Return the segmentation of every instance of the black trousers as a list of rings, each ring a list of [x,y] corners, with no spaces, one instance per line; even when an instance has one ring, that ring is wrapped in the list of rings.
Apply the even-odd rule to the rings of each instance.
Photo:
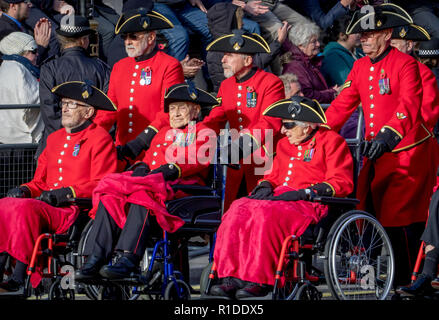
[[[139,205],[133,204],[130,205],[126,222],[123,229],[119,228],[103,204],[99,203],[94,222],[85,246],[84,255],[94,255],[110,260],[113,250],[126,251],[136,254],[140,259],[145,251],[150,228],[149,213],[147,209]]]
[[[415,223],[407,226],[399,227],[386,227],[385,229],[391,241],[395,259],[395,272],[394,287],[410,284],[410,278],[413,271],[417,256],[421,243],[421,235],[425,227],[425,222]]]
[[[149,243],[150,236],[158,236],[163,232],[156,220],[145,207],[134,204],[130,205],[126,222],[123,229],[119,228],[103,204],[99,203],[94,222],[85,246],[84,251],[84,256],[95,255],[101,257],[109,261],[114,250],[119,251],[127,251],[138,256],[139,260],[142,258]],[[183,240],[178,239],[171,239],[170,251],[172,255],[171,259],[174,264],[175,269],[182,271],[183,277],[189,281],[190,274],[187,242]]]

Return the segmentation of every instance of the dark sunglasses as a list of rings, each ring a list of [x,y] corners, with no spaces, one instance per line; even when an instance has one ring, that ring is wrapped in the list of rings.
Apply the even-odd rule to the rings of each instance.
[[[286,130],[292,129],[297,126],[297,123],[295,122],[282,122],[282,126],[286,129],[288,129]]]
[[[140,35],[138,35],[131,33],[127,33],[125,34],[121,34],[121,37],[124,41],[128,39],[134,40],[134,41],[139,39],[141,38]]]

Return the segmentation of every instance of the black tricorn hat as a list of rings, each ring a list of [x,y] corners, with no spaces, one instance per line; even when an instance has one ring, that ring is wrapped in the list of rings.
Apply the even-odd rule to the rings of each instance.
[[[439,58],[439,38],[434,37],[427,41],[421,42],[419,46],[419,50],[417,54],[419,58]]]
[[[248,54],[263,53],[270,53],[271,51],[269,46],[265,40],[259,35],[255,33],[251,34],[241,29],[234,29],[232,34],[221,36],[216,39],[212,42],[206,47],[206,51],[216,51],[220,52],[241,53]]]
[[[169,104],[173,102],[181,102],[185,101],[194,103],[200,105],[203,115],[205,115],[215,106],[219,104],[219,102],[216,97],[209,93],[201,89],[195,87],[192,81],[187,81],[187,82],[176,84],[168,88],[166,91],[164,99],[164,112],[169,112]]]
[[[68,98],[82,102],[90,105],[97,109],[111,111],[116,111],[117,108],[107,95],[102,91],[94,86],[91,81],[85,80],[84,82],[80,81],[71,81],[65,82],[53,88],[52,87],[52,92],[62,98]]]
[[[172,28],[174,27],[171,21],[170,21],[164,16],[157,12],[153,11],[153,2],[150,0],[127,0],[123,6],[123,12],[118,21],[115,27],[115,34],[124,33],[131,33],[145,31],[149,31]]]
[[[349,24],[346,30],[346,34],[360,33],[365,32],[382,30],[412,24],[413,21],[410,15],[402,8],[392,3],[385,3],[375,6],[364,6],[359,10],[355,11]]]
[[[326,124],[327,120],[324,111],[317,100],[308,98],[301,96],[295,95],[288,99],[283,99],[276,102],[270,105],[263,113],[263,115],[273,117],[291,120],[301,121],[315,123]]]
[[[431,39],[431,38],[429,34],[425,29],[420,26],[413,24],[409,24],[411,25],[402,26],[393,28],[392,39],[399,39],[417,41],[427,41]]]
[[[94,32],[94,30],[90,28],[90,24],[88,19],[82,16],[74,15],[68,15],[61,19],[60,26],[56,29],[56,33],[62,36],[67,37],[78,38]]]

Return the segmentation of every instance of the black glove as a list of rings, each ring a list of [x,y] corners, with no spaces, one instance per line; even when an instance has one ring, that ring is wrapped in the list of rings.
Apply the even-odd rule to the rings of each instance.
[[[165,164],[167,165],[163,165],[158,168],[151,171],[150,174],[153,174],[161,172],[163,175],[165,181],[172,181],[177,179],[178,178],[179,178],[180,173],[176,165],[172,164]]]
[[[143,150],[149,149],[152,140],[157,132],[149,128],[148,128],[142,132],[134,139],[130,141],[125,145],[121,145],[116,147],[117,151],[117,156],[118,160],[123,160],[128,157],[134,160]]]
[[[263,200],[272,195],[273,193],[273,189],[271,184],[267,181],[264,181],[262,182],[254,188],[250,196],[247,197],[251,199]]]
[[[6,197],[21,198],[30,198],[31,196],[29,189],[25,187],[21,186],[20,187],[16,187],[9,190],[8,191],[6,195]]]
[[[296,191],[289,191],[281,194],[277,196],[272,196],[267,198],[266,200],[279,201],[294,201],[305,200],[309,200],[313,197],[314,193],[311,189],[306,189],[310,192],[307,193],[304,189],[300,189]]]
[[[134,165],[134,167],[133,172],[131,176],[135,177],[138,176],[145,176],[150,172],[150,168],[149,167],[146,163],[142,162],[139,162]]]
[[[383,141],[378,139],[373,139],[375,140],[367,141],[363,141],[360,146],[360,150],[362,155],[367,157],[371,160],[376,160],[380,157],[386,152],[390,152],[391,151],[387,144]]]
[[[40,200],[45,202],[53,206],[58,207],[63,206],[69,204],[69,199],[72,199],[74,196],[72,191],[71,188],[65,187],[67,188],[54,189],[56,190],[48,191],[43,191],[39,198]]]

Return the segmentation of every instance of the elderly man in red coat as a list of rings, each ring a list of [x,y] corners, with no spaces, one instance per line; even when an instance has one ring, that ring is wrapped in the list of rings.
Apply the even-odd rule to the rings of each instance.
[[[317,101],[299,96],[294,96],[280,101],[265,109],[264,116],[274,117],[282,119],[281,133],[285,135],[277,144],[272,170],[262,178],[249,197],[245,197],[234,201],[229,209],[223,216],[218,232],[215,246],[214,259],[221,283],[212,287],[210,293],[215,296],[224,296],[234,299],[265,296],[275,281],[276,263],[284,240],[289,234],[300,236],[311,223],[316,223],[327,214],[327,206],[307,201],[312,194],[342,197],[349,195],[353,190],[353,160],[345,140],[338,134],[319,125],[326,123],[325,114]]]
[[[124,7],[125,11],[120,18],[115,28],[115,33],[121,35],[125,43],[125,49],[128,56],[115,64],[110,77],[108,95],[118,108],[117,113],[104,112],[100,111],[96,118],[96,123],[108,130],[116,123],[116,146],[118,146],[118,153],[120,160],[124,155],[134,159],[139,155],[133,148],[125,147],[126,143],[139,136],[145,140],[148,146],[152,138],[157,132],[159,128],[153,122],[157,116],[168,118],[163,113],[162,107],[165,90],[173,85],[184,81],[183,70],[179,61],[159,50],[156,44],[156,30],[174,27],[172,23],[163,16],[151,10],[153,5],[151,1],[129,1]]]
[[[157,222],[163,230],[174,232],[184,224],[183,220],[168,213],[164,202],[183,195],[172,192],[171,184],[197,184],[204,185],[210,163],[216,150],[216,137],[214,131],[194,122],[199,118],[201,109],[208,111],[217,103],[216,98],[203,90],[195,88],[192,83],[182,83],[173,86],[168,90],[164,100],[164,111],[168,114],[169,124],[161,129],[151,141],[151,146],[146,152],[142,162],[137,163],[135,169],[123,173],[110,175],[102,180],[94,192],[93,199],[95,218],[92,230],[87,242],[84,254],[88,256],[86,263],[76,274],[76,280],[85,280],[101,276],[108,278],[124,278],[137,270],[146,248],[146,241],[150,235],[151,221]],[[111,266],[106,265],[114,251],[122,256],[116,263]],[[206,147],[204,154],[200,148]]]
[[[374,213],[389,235],[395,253],[396,267],[395,285],[408,283],[410,275],[419,245],[419,238],[426,221],[429,202],[436,179],[435,175],[438,163],[437,144],[422,116],[422,81],[416,59],[390,46],[392,28],[411,24],[412,20],[406,12],[394,4],[383,4],[375,7],[373,11],[364,13],[356,11],[345,33],[361,33],[361,44],[366,57],[356,61],[339,96],[332,102],[327,112],[328,125],[335,130],[339,129],[361,102],[366,122],[366,136],[361,148],[365,161],[359,177],[357,198],[361,200],[360,207]]]
[[[23,288],[26,267],[29,263],[36,238],[41,234],[43,228],[57,234],[66,232],[75,220],[79,213],[79,208],[69,204],[69,200],[78,197],[91,197],[93,189],[97,186],[99,180],[108,174],[116,171],[117,160],[115,147],[111,137],[106,131],[91,121],[96,109],[109,110],[116,110],[115,106],[107,96],[88,82],[73,81],[64,83],[51,90],[61,98],[63,128],[54,132],[48,136],[47,145],[38,160],[38,165],[34,177],[31,181],[9,191],[6,198],[0,199],[0,280],[3,276],[6,259],[9,255],[17,260],[16,266],[12,276],[8,281],[0,284],[0,292],[8,292],[17,291]]]
[[[262,112],[271,104],[285,97],[283,82],[276,76],[253,66],[253,53],[270,53],[269,45],[262,38],[255,34],[250,34],[238,29],[231,34],[218,38],[207,47],[208,51],[224,52],[222,63],[226,79],[221,84],[217,95],[221,100],[221,104],[213,109],[209,116],[203,120],[203,124],[213,129],[218,133],[225,128],[225,124],[229,121],[233,143],[223,150],[228,154],[228,163],[244,159],[241,163],[241,168],[237,170],[228,167],[226,181],[226,191],[224,203],[224,211],[228,208],[232,201],[240,196],[246,195],[257,185],[258,175],[264,175],[255,171],[256,166],[263,169],[266,165],[264,158],[264,153],[270,157],[274,147],[273,136],[279,132],[281,123],[279,119],[270,118],[262,116]],[[256,152],[252,154],[252,151],[262,148],[264,143],[272,143],[262,152]],[[239,150],[237,157],[233,154],[235,150]]]

